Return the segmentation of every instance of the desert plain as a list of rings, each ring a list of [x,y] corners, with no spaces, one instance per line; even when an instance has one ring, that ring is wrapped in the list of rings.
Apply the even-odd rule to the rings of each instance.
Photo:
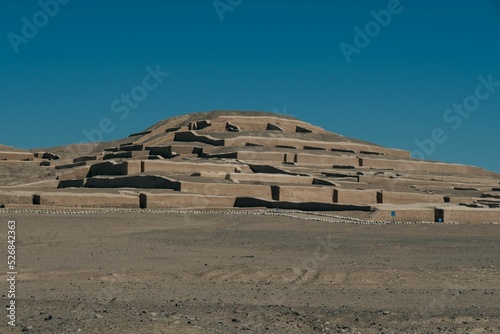
[[[287,217],[271,211],[266,214],[221,214],[199,211],[195,214],[76,211],[62,212],[50,211],[40,213],[2,212],[1,217],[16,220],[18,268],[17,285],[17,324],[15,328],[2,324],[2,333],[352,333],[500,333],[500,232],[497,224],[364,224],[307,220]]]

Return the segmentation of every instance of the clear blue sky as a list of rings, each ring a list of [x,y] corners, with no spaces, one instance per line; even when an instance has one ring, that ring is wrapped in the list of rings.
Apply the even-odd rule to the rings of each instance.
[[[461,1],[394,0],[334,1],[220,0],[192,1],[112,0],[64,0],[55,9],[54,0],[45,0],[45,13],[39,2],[0,0],[1,58],[0,66],[1,110],[0,143],[21,148],[48,147],[88,140],[83,132],[97,129],[104,118],[102,138],[108,140],[120,138],[144,129],[160,120],[180,114],[218,109],[275,111],[284,112],[337,133],[370,141],[385,146],[407,149],[428,159],[475,165],[500,172],[500,1],[489,0]],[[159,81],[147,75],[157,67],[170,75],[158,77]],[[465,103],[469,111],[454,111],[452,106]],[[121,98],[134,92],[136,100],[125,101]],[[494,82],[485,87],[479,77]]]

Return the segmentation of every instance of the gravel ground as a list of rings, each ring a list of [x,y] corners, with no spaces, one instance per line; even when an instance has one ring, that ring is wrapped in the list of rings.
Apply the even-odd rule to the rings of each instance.
[[[265,210],[259,215],[212,211],[182,212],[87,211],[69,210],[63,214],[53,212],[2,210],[1,255],[7,257],[7,220],[16,219],[16,256],[17,264],[16,299],[16,328],[8,327],[6,317],[0,327],[2,333],[215,333],[500,333],[500,227],[495,225],[399,224],[369,224],[345,217],[306,215],[290,212],[276,216]],[[6,280],[2,285],[2,299],[8,304]]]

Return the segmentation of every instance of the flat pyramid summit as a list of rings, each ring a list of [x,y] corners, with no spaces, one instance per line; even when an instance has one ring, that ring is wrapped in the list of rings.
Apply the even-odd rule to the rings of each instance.
[[[500,175],[477,167],[412,159],[408,151],[380,146],[326,131],[322,128],[285,115],[259,112],[213,111],[172,117],[121,140],[105,143],[92,144],[85,154],[78,154],[76,147],[40,152],[14,152],[0,149],[0,175],[10,175],[0,179],[0,204],[7,207],[28,206],[44,207],[125,208],[161,210],[180,209],[216,209],[259,208],[352,213],[353,217],[360,214],[368,220],[386,221],[469,222],[500,222]]]

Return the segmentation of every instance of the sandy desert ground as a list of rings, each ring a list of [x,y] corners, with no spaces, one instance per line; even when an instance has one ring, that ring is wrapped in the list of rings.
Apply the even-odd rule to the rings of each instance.
[[[18,272],[17,281],[17,328],[8,327],[5,315],[0,328],[1,333],[347,333],[500,333],[500,227],[496,225],[451,225],[443,224],[397,225],[361,225],[305,221],[283,217],[239,215],[202,215],[89,213],[72,215],[2,213],[1,254],[7,259],[6,220],[16,219]],[[2,298],[7,304],[7,285],[3,279]]]

